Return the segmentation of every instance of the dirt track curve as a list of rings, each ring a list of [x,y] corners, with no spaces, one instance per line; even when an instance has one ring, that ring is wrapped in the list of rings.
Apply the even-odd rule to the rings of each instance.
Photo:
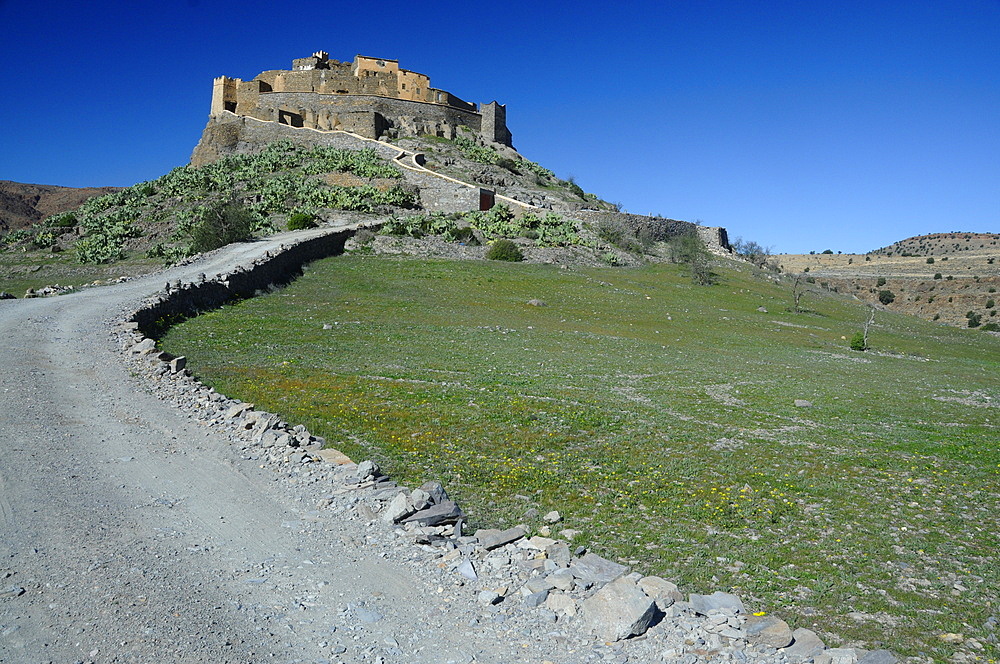
[[[110,332],[110,321],[169,281],[225,272],[279,245],[288,235],[249,244],[233,245],[192,264],[118,285],[91,289],[62,297],[0,302],[0,663],[80,662],[464,662],[579,661],[567,641],[530,622],[485,620],[472,599],[403,560],[361,520],[315,512],[314,500],[241,455],[231,443],[145,391],[119,360]]]

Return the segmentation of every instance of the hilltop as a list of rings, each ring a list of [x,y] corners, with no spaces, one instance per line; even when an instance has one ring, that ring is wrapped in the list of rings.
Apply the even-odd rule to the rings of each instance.
[[[976,327],[999,322],[996,305],[1000,279],[1000,235],[979,233],[940,233],[909,238],[865,254],[782,254],[774,258],[783,272],[800,275],[820,285],[891,310],[961,327]]]
[[[954,256],[964,254],[974,254],[997,255],[1000,251],[1000,234],[988,233],[951,232],[922,235],[911,237],[868,253],[887,256]]]
[[[229,242],[350,218],[395,226],[409,240],[397,242],[391,251],[427,253],[422,236],[438,236],[453,246],[481,245],[473,253],[481,257],[486,242],[507,238],[520,245],[528,260],[601,262],[626,265],[642,260],[653,243],[695,234],[715,253],[728,254],[726,229],[700,227],[689,222],[627,214],[516,151],[505,123],[506,107],[493,102],[476,105],[430,86],[427,76],[399,68],[396,61],[362,57],[345,64],[320,53],[293,61],[293,70],[268,70],[250,81],[220,77],[213,82],[210,118],[188,165],[177,168],[159,178],[91,199],[75,210],[53,215],[33,227],[3,234],[0,243],[0,289],[15,292],[59,281],[74,283],[148,271],[157,264],[169,264]]]

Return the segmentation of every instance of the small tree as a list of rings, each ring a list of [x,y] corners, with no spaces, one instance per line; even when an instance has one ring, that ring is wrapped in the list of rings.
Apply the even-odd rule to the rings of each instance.
[[[807,279],[803,274],[799,274],[794,277],[792,284],[793,307],[796,313],[800,313],[800,301],[806,289]]]
[[[252,230],[255,224],[255,213],[238,201],[232,200],[220,204],[207,211],[201,220],[191,231],[192,243],[192,250],[199,253],[212,250],[234,242],[240,242],[248,240],[252,237]]]
[[[688,233],[675,238],[671,243],[671,255],[673,262],[687,265],[692,281],[698,285],[712,285],[714,277],[710,268],[710,256],[699,237],[694,233]]]
[[[745,240],[741,237],[737,237],[731,244],[733,249],[736,254],[744,258],[754,265],[761,268],[765,267],[771,254],[771,247],[766,247],[754,241],[749,240]]]
[[[895,296],[893,292],[889,290],[880,290],[878,293],[878,298],[880,302],[884,305],[889,305],[895,300]]]
[[[870,329],[874,323],[875,319],[875,309],[872,305],[869,309],[869,316],[863,326],[863,331],[854,333],[849,343],[851,349],[857,351],[864,351],[868,349],[868,338]]]

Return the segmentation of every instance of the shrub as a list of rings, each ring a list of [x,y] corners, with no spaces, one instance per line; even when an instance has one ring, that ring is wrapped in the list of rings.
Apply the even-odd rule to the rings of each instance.
[[[287,227],[289,231],[301,230],[305,229],[314,228],[318,226],[315,216],[311,214],[303,212],[296,212],[289,216],[287,223]]]
[[[833,254],[834,253],[831,249],[827,249],[823,251],[822,254],[829,255]]]
[[[505,239],[498,239],[491,244],[489,249],[486,253],[486,259],[503,261],[516,262],[524,260],[524,256],[520,248],[513,241]]]
[[[877,287],[885,286],[886,282],[886,278],[882,277],[879,277],[877,281]]]
[[[938,280],[942,279],[942,274],[940,273],[935,273],[934,277],[932,277],[936,280]]]
[[[989,299],[985,304],[986,309],[991,309],[995,307],[995,302],[993,299]]]
[[[599,222],[596,229],[597,234],[601,239],[629,252],[642,253],[653,244],[647,232],[641,236],[623,222],[611,219],[604,219]]]
[[[934,321],[936,321],[940,319],[940,314],[936,312],[932,319]]]
[[[878,294],[878,298],[880,302],[884,305],[891,304],[895,300],[895,296],[893,292],[889,290],[881,290]]]
[[[850,349],[857,351],[865,351],[867,348],[865,341],[864,334],[861,332],[857,332],[853,334],[850,340]]]
[[[994,322],[983,324],[981,328],[982,331],[995,332],[1000,331],[1000,325]]]
[[[926,259],[926,263],[929,264],[934,264],[935,260],[933,257],[929,257]]]
[[[977,313],[971,311],[965,315],[968,320],[967,324],[969,328],[975,328],[980,326],[981,320],[981,316]]]
[[[51,216],[45,221],[45,225],[51,228],[71,228],[76,226],[78,222],[77,218],[74,212],[71,211]]]
[[[198,253],[212,250],[234,242],[250,240],[256,219],[254,213],[240,202],[230,201],[221,204],[207,211],[202,218],[193,228],[191,233],[192,241],[191,247],[193,252]]]
[[[622,264],[622,260],[620,256],[613,252],[607,252],[602,255],[601,259],[604,263],[610,266],[617,266]]]

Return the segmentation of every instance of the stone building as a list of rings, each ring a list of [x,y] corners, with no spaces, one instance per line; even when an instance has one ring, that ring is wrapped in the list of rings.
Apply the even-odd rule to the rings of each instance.
[[[428,76],[400,68],[397,61],[357,55],[353,62],[330,60],[326,52],[319,51],[308,57],[293,60],[292,69],[264,71],[249,81],[222,76],[215,79],[212,98],[211,115],[217,117],[228,111],[238,115],[300,127],[322,130],[345,130],[370,138],[428,135],[454,138],[460,125],[467,127],[492,142],[512,147],[512,136],[506,125],[505,106],[495,102],[479,105],[465,101],[446,91],[431,87]]]

